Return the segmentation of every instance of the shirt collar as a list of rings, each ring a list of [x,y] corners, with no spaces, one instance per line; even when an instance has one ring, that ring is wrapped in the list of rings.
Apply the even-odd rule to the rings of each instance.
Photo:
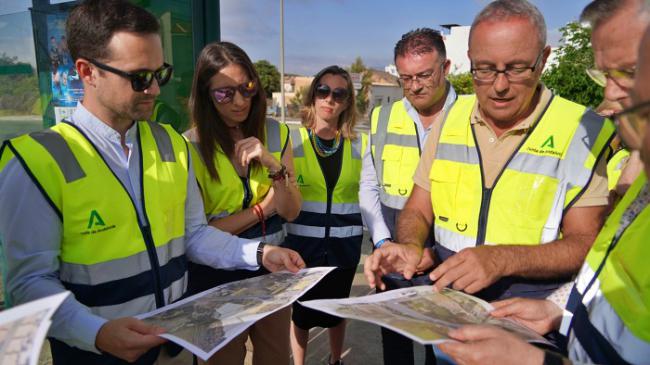
[[[91,131],[100,138],[108,140],[112,142],[121,143],[120,138],[120,134],[115,130],[102,121],[93,114],[79,101],[71,119],[72,124]],[[137,129],[137,123],[133,123],[131,127],[127,130],[125,143],[132,143],[136,135]]]
[[[531,114],[522,121],[512,127],[509,131],[524,131],[530,129],[539,119],[539,118],[549,103],[552,97],[552,92],[541,82],[538,87],[540,94],[537,104]],[[478,103],[475,103],[471,118],[471,124],[477,124],[488,125],[484,120],[478,108]]]
[[[447,89],[447,94],[445,102],[443,106],[443,112],[449,109],[457,99],[457,94],[452,84],[448,81],[446,81]],[[404,95],[402,100],[405,109],[408,114],[412,116],[415,122],[421,125],[421,122],[417,111],[408,100]]]

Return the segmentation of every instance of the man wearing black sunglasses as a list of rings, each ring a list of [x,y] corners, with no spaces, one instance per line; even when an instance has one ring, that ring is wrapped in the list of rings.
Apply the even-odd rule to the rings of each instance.
[[[539,82],[550,48],[546,44],[546,25],[540,11],[526,0],[497,0],[486,6],[476,17],[471,27],[468,51],[476,94],[458,98],[439,129],[434,130],[426,145],[414,177],[415,186],[398,220],[397,243],[377,250],[366,260],[365,272],[370,284],[382,286],[381,272],[401,271],[407,278],[420,270],[423,244],[433,228],[435,238],[434,268],[430,275],[436,289],[450,287],[476,295],[488,301],[518,296],[545,298],[577,272],[602,223],[608,196],[604,155],[614,131],[613,125],[586,108],[555,95]]]
[[[376,107],[371,114],[371,126],[370,143],[364,157],[360,185],[360,207],[376,249],[390,243],[396,236],[395,228],[398,216],[413,188],[412,176],[419,161],[422,149],[432,129],[441,123],[444,114],[456,100],[455,90],[446,79],[450,64],[446,57],[445,45],[441,33],[428,28],[420,28],[404,34],[394,48],[394,58],[404,95],[403,99]],[[413,341],[390,330],[382,328],[383,357],[385,365],[396,364],[414,364]],[[388,290],[430,283],[426,274],[407,281],[397,273],[384,277]],[[434,362],[431,349],[426,349],[426,364]],[[430,247],[432,243],[430,239],[425,246]]]
[[[255,270],[262,265],[271,271],[287,269],[295,272],[305,265],[299,255],[293,251],[235,237],[208,226],[185,140],[169,127],[148,121],[161,87],[171,79],[172,67],[164,62],[158,20],[151,14],[125,0],[88,0],[71,10],[67,23],[68,46],[84,88],[84,98],[70,119],[50,129],[13,139],[2,145],[0,179],[0,235],[8,272],[6,289],[13,303],[19,304],[68,289],[72,294],[55,313],[49,334],[54,364],[121,364],[125,361],[152,365],[159,356],[160,346],[165,340],[157,336],[164,331],[132,317],[172,303],[185,293],[187,278],[187,259],[217,268],[241,268]]]

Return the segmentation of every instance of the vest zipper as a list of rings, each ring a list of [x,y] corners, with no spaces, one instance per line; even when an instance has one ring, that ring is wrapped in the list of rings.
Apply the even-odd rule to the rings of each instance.
[[[152,270],[153,274],[153,281],[155,293],[156,305],[157,308],[163,307],[165,304],[163,292],[160,281],[160,267],[150,226],[148,224],[146,225],[139,224],[144,239]],[[143,207],[144,211],[144,201],[142,201]]]
[[[486,235],[489,211],[491,200],[491,196],[499,181],[503,173],[508,167],[513,158],[521,149],[535,129],[551,104],[553,100],[553,95],[547,105],[537,118],[532,127],[528,130],[526,135],[508,159],[495,179],[492,185],[492,188],[486,188],[485,183],[485,174],[483,169],[482,158],[476,134],[473,125],[471,125],[472,137],[473,137],[478,157],[481,179],[482,194],[477,231],[476,246],[485,244]]]
[[[421,145],[419,137],[418,127],[414,120],[414,122],[413,123],[415,131],[416,138],[418,149],[418,154],[421,158],[422,152]]]
[[[144,222],[140,223],[140,219],[138,219],[141,229],[150,261],[155,294],[156,304],[157,308],[163,307],[165,305],[164,294],[160,281],[160,265],[157,254],[155,245],[151,231],[151,229],[146,210],[145,199],[143,165],[142,142],[140,130],[138,125],[137,131],[139,156],[140,172],[141,206],[142,206]]]
[[[483,185],[482,190],[481,206],[480,207],[478,225],[476,245],[483,245],[485,242],[487,226],[487,221],[489,210],[491,197],[493,190],[492,188],[486,188]]]

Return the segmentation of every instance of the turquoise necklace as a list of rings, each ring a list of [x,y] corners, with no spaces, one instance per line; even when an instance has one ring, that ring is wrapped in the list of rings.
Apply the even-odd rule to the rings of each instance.
[[[340,131],[337,130],[334,142],[331,147],[326,146],[322,141],[312,129],[308,129],[308,133],[317,154],[322,157],[328,157],[334,154],[339,149],[341,141]]]

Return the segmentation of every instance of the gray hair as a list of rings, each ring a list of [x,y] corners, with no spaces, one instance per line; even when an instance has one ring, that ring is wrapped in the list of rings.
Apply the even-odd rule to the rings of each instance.
[[[497,0],[488,5],[475,17],[470,30],[470,40],[473,31],[476,26],[481,23],[487,21],[504,20],[512,18],[527,18],[537,30],[540,49],[545,47],[547,39],[547,30],[545,21],[543,16],[537,7],[525,0]]]
[[[650,0],[594,0],[585,7],[582,12],[579,21],[587,23],[594,29],[598,28],[604,21],[612,17],[616,13],[632,2],[637,4],[639,8],[638,13],[640,17],[650,20]]]

